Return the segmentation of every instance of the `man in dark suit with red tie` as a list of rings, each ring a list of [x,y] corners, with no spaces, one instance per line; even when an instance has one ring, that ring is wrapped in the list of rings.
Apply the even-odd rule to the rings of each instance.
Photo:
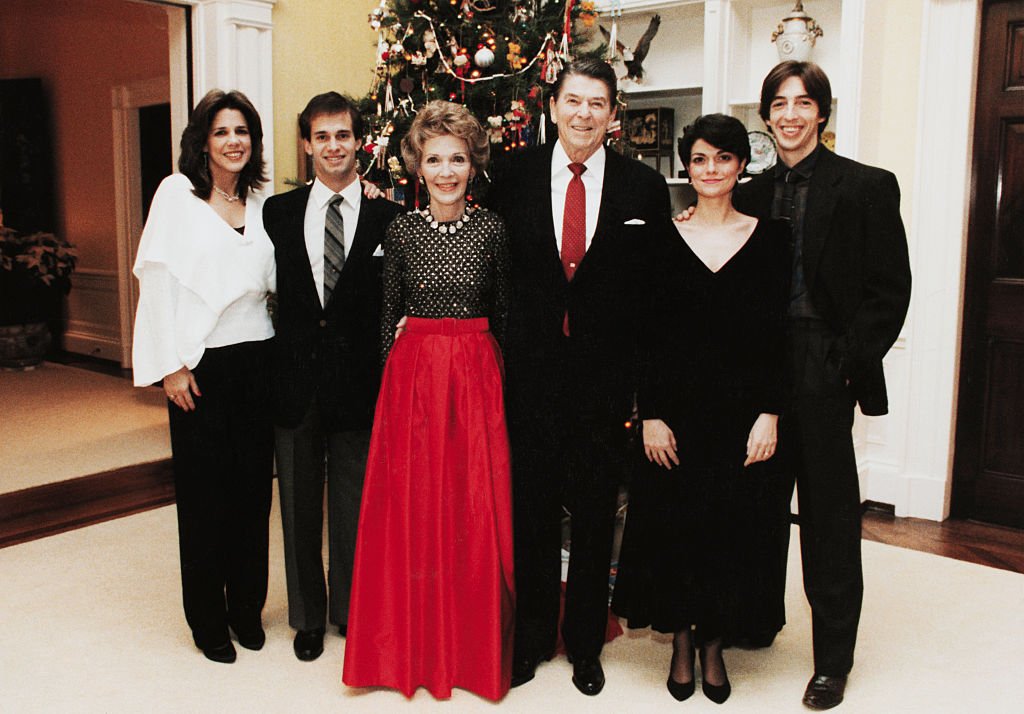
[[[356,159],[363,133],[361,117],[353,102],[331,91],[312,98],[298,119],[305,149],[312,159],[316,177],[313,183],[266,200],[263,221],[275,248],[277,279],[273,375],[277,465],[283,526],[290,625],[297,631],[292,648],[301,661],[315,660],[322,652],[327,620],[346,632],[356,533],[369,438],[380,379],[379,342],[382,299],[382,244],[386,227],[403,208],[382,198],[363,197]],[[327,484],[329,567],[325,584],[322,555],[322,531],[325,476]]]
[[[750,215],[786,219],[792,227],[793,265],[788,320],[788,342],[791,400],[779,422],[779,458],[789,480],[778,496],[786,517],[794,480],[797,488],[804,588],[811,607],[815,672],[804,693],[803,704],[815,710],[836,707],[843,699],[848,674],[852,666],[863,592],[861,557],[861,496],[851,431],[856,403],[865,415],[882,415],[888,410],[882,359],[899,335],[909,305],[911,280],[906,237],[899,210],[900,191],[894,174],[838,156],[819,143],[831,111],[831,88],[826,74],[814,63],[787,61],[776,66],[763,81],[759,112],[776,139],[780,162],[736,191],[735,208]],[[769,565],[768,590],[760,600],[766,609],[782,613],[789,527],[778,530],[776,563]],[[781,624],[780,616],[766,636],[768,642]]]
[[[631,416],[634,387],[636,299],[640,293],[652,230],[669,216],[667,183],[653,169],[604,148],[605,136],[616,115],[616,77],[610,66],[600,60],[582,60],[566,66],[553,87],[549,109],[559,135],[557,141],[519,154],[488,200],[509,225],[513,292],[506,342],[507,387],[506,400],[513,470],[517,614],[512,687],[531,680],[539,663],[553,655],[558,632],[563,504],[571,515],[571,549],[562,632],[576,687],[585,694],[597,695],[605,684],[600,658],[608,620],[608,579],[618,489],[626,468],[628,434],[625,424]]]

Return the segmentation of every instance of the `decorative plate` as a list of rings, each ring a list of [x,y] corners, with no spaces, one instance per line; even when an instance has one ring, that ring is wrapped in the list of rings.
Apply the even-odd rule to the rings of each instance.
[[[748,132],[749,141],[751,150],[751,158],[746,168],[747,173],[754,175],[762,173],[775,165],[777,156],[775,143],[771,135],[765,132],[755,130]]]

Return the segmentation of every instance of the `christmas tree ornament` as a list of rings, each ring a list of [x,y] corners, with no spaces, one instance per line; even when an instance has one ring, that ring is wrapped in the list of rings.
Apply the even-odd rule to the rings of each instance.
[[[487,116],[487,131],[491,144],[499,144],[503,142],[503,118],[499,115]]]
[[[513,41],[509,41],[507,45],[508,51],[506,58],[510,68],[514,71],[518,71],[522,69],[526,63],[526,59],[521,56],[522,46],[517,42]]]
[[[438,45],[436,41],[436,37],[433,31],[428,29],[423,34],[423,48],[426,58],[432,58],[438,49]]]
[[[488,68],[495,62],[495,54],[489,47],[483,47],[478,49],[473,58],[476,65],[481,68]]]

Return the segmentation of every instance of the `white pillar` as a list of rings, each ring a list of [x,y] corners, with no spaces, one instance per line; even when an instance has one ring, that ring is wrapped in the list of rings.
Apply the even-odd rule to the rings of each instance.
[[[192,6],[193,74],[193,90],[197,100],[212,88],[240,90],[250,98],[259,113],[263,126],[264,157],[270,179],[269,186],[273,186],[274,133],[273,128],[272,53],[272,10],[277,0],[188,0]]]
[[[896,514],[942,521],[949,514],[958,383],[966,243],[971,180],[971,163],[980,3],[975,0],[924,0],[919,114],[915,119],[919,132],[914,185],[915,206],[909,231],[913,288],[910,314],[902,337],[906,352],[891,382],[891,401],[900,403],[890,416],[872,422],[869,428],[869,459],[872,463],[867,498],[896,505]]]

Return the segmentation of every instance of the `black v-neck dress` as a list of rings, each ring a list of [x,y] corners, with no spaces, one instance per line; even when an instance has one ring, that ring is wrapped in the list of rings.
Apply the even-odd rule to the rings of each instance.
[[[780,413],[784,395],[783,380],[784,319],[789,289],[789,228],[781,222],[760,221],[745,244],[716,273],[709,269],[671,226],[667,226],[648,322],[644,327],[638,407],[641,419],[662,419],[674,432],[681,464],[671,470],[649,463],[643,455],[632,486],[613,604],[614,612],[628,619],[628,625],[672,633],[696,624],[700,641],[743,639],[764,628],[775,634],[784,622],[784,613],[758,611],[757,603],[741,601],[740,592],[762,590],[760,561],[769,556],[758,551],[765,529],[789,526],[778,522],[779,504],[766,502],[781,490],[769,486],[775,476],[771,461],[744,468],[747,437],[759,413]]]

